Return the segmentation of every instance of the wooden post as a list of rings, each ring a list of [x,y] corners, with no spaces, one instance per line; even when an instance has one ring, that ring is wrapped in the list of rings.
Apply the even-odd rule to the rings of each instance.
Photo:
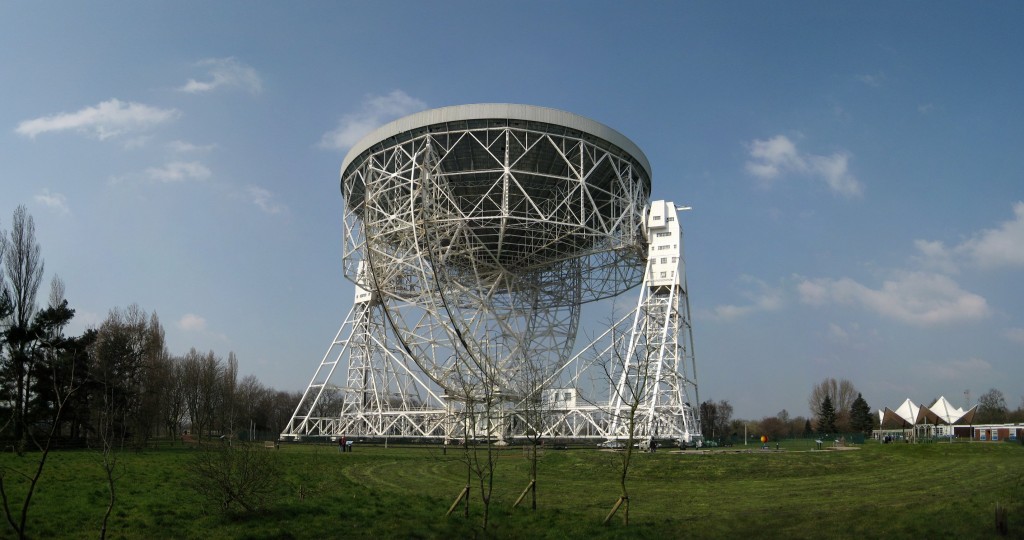
[[[513,505],[513,509],[517,507],[529,492],[534,485],[536,481],[531,479],[531,481],[518,498]]]
[[[1002,536],[1006,536],[1008,533],[1007,512],[1007,508],[1002,506],[998,501],[995,508],[995,523],[997,532]]]
[[[628,501],[627,497],[620,496],[619,498],[611,510],[602,523],[605,526],[615,514],[619,508],[624,502]]]
[[[458,505],[464,498],[468,499],[470,487],[469,485],[466,485],[459,495],[455,500],[446,513],[445,516],[450,516]]]

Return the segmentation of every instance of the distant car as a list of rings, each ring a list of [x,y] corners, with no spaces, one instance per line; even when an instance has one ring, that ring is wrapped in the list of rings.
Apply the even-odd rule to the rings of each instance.
[[[693,437],[688,440],[682,439],[676,439],[675,442],[679,449],[684,450],[691,448],[699,449],[708,446],[713,446],[709,443],[714,441],[705,440],[701,437]]]
[[[598,444],[597,446],[600,448],[617,449],[625,448],[625,443],[617,440],[610,440]]]

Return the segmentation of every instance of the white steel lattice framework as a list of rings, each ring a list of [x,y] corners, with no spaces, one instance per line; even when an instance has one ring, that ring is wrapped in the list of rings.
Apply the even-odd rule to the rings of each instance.
[[[368,135],[350,151],[341,168],[341,187],[345,202],[345,275],[357,285],[354,305],[318,368],[281,437],[391,437],[445,440],[485,436],[502,439],[529,436],[584,439],[625,439],[631,424],[634,438],[672,440],[689,445],[699,440],[695,364],[682,256],[682,237],[673,204],[659,201],[649,206],[650,168],[645,156],[629,139],[601,124],[569,113],[522,105],[468,105],[426,111],[393,122]],[[619,294],[642,283],[639,302],[631,314],[612,324],[603,335],[573,356],[582,305]]]

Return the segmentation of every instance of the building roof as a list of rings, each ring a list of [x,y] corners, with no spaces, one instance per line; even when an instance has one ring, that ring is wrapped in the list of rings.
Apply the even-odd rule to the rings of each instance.
[[[950,424],[954,423],[962,417],[965,412],[960,408],[954,407],[943,395],[929,408],[931,412],[946,424]]]
[[[947,425],[972,423],[977,409],[977,405],[966,411],[951,404],[945,397],[941,395],[932,406],[916,405],[908,398],[894,411],[887,407],[879,411],[879,419],[881,424],[897,424],[904,427],[921,424],[940,424]]]

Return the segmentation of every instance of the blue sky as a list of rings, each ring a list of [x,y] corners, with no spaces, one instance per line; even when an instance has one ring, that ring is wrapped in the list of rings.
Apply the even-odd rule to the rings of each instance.
[[[1024,392],[1024,66],[1024,5],[1016,2],[962,3],[439,2],[102,2],[2,3],[0,11],[0,228],[8,228],[14,207],[24,203],[34,217],[49,279],[58,274],[78,315],[73,332],[102,321],[109,309],[134,303],[160,315],[172,354],[192,348],[239,355],[240,371],[279,389],[304,390],[350,304],[353,287],[342,278],[339,167],[349,145],[373,127],[417,110],[464,103],[511,102],[565,109],[611,126],[641,146],[653,166],[654,196],[695,207],[684,216],[701,399],[730,399],[740,417],[806,413],[810,388],[825,377],[849,378],[874,408],[946,395],[957,406],[995,386],[1017,407]]]

